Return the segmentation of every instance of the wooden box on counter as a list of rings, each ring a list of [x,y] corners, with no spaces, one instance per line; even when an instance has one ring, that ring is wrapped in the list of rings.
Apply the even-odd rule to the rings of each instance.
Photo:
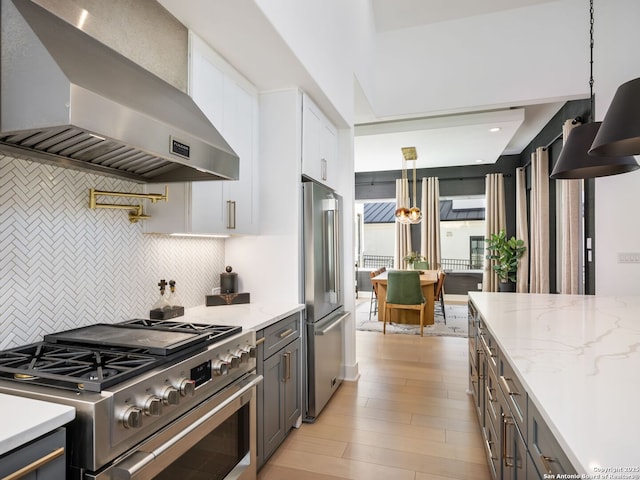
[[[175,318],[184,315],[184,306],[174,306],[169,308],[161,309],[155,309],[150,311],[149,318],[152,319],[156,319],[165,320]]]
[[[232,293],[224,294],[206,295],[206,306],[217,306],[224,305],[243,304],[250,303],[250,293],[246,292],[247,293]]]

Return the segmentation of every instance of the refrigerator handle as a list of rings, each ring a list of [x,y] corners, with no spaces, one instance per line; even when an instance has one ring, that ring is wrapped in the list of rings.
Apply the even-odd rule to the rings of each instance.
[[[334,206],[334,209],[325,211],[327,222],[327,244],[329,251],[326,257],[327,261],[327,270],[329,278],[329,283],[328,287],[331,303],[338,303],[340,296],[340,279],[339,264],[340,252],[338,210]]]

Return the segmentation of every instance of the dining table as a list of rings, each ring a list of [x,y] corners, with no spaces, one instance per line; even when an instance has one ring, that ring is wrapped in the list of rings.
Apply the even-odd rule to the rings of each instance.
[[[434,325],[434,301],[435,285],[437,282],[438,274],[438,270],[420,270],[420,282],[423,294],[426,301],[425,310],[425,325]],[[388,276],[388,271],[385,271],[370,279],[377,294],[378,308],[378,321],[384,321],[386,314],[386,299]],[[419,311],[411,310],[398,310],[392,309],[391,316],[387,321],[404,324],[420,324],[419,317]]]

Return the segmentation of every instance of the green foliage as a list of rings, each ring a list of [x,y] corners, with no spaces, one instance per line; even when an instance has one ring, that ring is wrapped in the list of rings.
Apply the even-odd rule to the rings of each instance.
[[[491,234],[490,239],[485,239],[487,252],[486,259],[497,261],[492,267],[500,279],[504,282],[511,281],[515,283],[519,260],[524,254],[526,250],[523,240],[516,240],[513,236],[507,240],[506,231],[502,230],[497,234]]]

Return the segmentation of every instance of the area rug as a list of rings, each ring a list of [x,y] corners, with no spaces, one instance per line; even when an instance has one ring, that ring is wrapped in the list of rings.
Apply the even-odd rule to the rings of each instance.
[[[440,311],[440,307],[436,308],[434,325],[425,325],[424,330],[424,336],[443,336],[464,337],[468,337],[468,309],[467,305],[445,305],[447,321],[445,326],[444,319]],[[356,329],[360,331],[369,331],[382,332],[382,322],[378,321],[378,315],[371,314],[371,321],[369,321],[369,300],[360,302],[356,307]],[[391,334],[397,334],[420,335],[420,330],[419,325],[411,325],[392,323],[387,322],[386,333]]]

